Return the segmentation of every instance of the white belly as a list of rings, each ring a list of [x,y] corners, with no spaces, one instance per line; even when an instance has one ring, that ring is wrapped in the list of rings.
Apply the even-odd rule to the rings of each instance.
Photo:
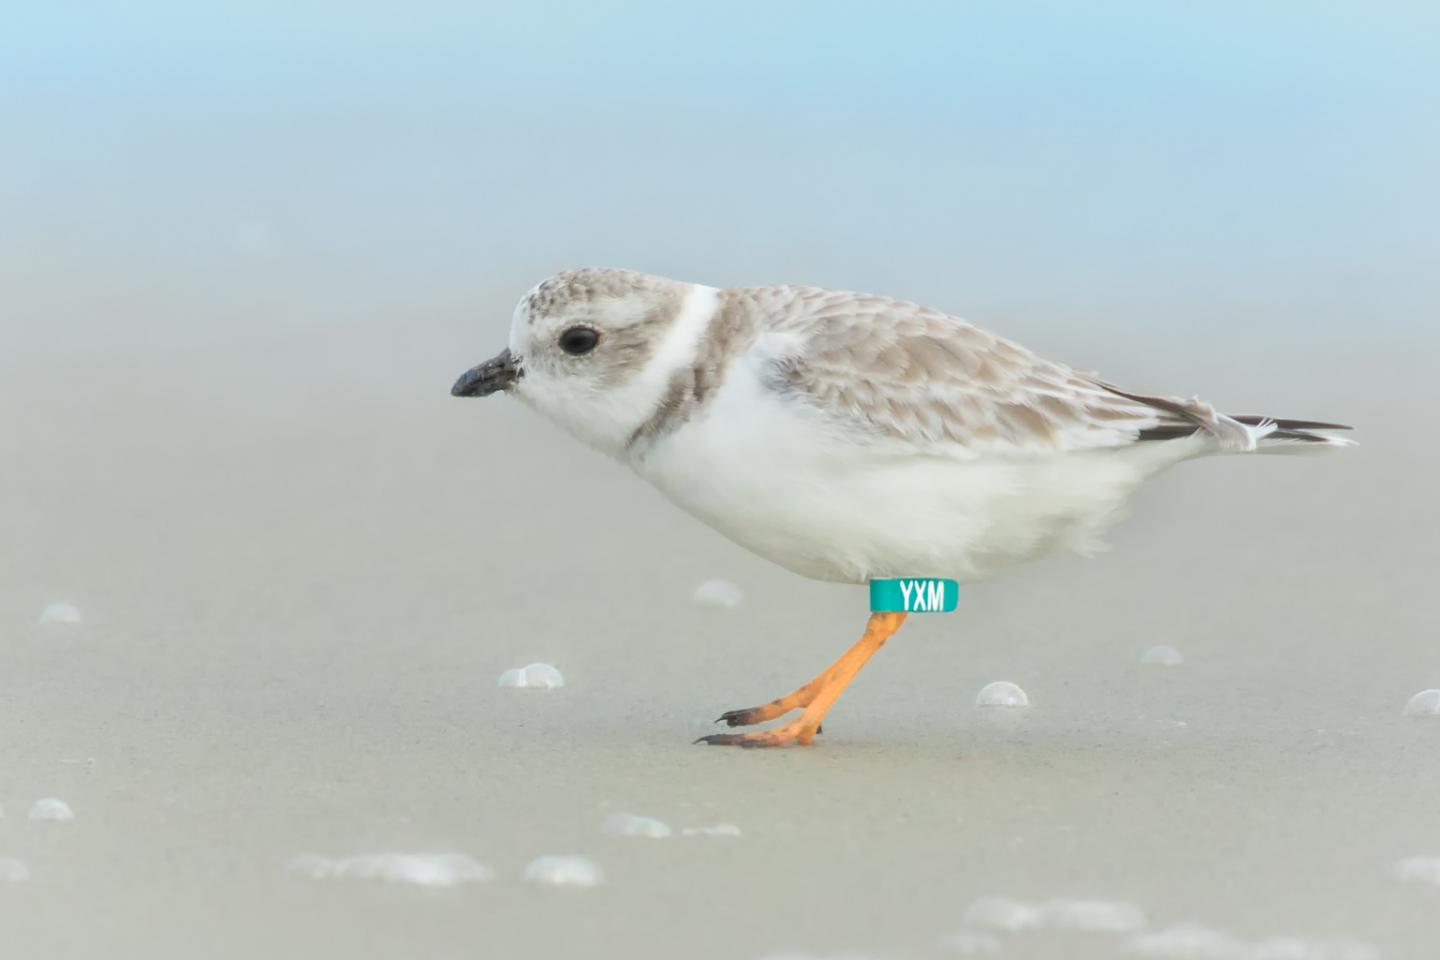
[[[744,547],[792,571],[815,579],[852,583],[892,576],[938,576],[969,582],[1064,546],[1083,550],[1096,546],[1098,531],[1118,516],[1125,497],[1144,479],[1180,457],[1170,444],[1143,444],[1134,448],[1020,458],[966,458],[962,452],[923,455],[896,441],[857,443],[840,436],[812,410],[765,390],[741,368],[733,368],[726,384],[694,420],[657,442],[635,465],[636,470],[679,506]]]

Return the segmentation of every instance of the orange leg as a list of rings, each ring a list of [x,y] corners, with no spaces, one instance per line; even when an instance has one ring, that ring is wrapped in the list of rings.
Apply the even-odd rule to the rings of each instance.
[[[700,738],[697,743],[753,747],[776,746],[792,743],[810,745],[826,713],[857,673],[899,628],[907,616],[901,612],[872,612],[863,636],[826,670],[809,682],[787,695],[762,706],[726,712],[719,720],[731,726],[747,725],[764,722],[798,708],[804,708],[799,718],[770,730],[733,734],[716,734]]]

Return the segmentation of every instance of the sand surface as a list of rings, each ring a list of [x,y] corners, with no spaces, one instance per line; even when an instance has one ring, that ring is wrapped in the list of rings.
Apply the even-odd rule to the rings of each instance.
[[[504,398],[463,402],[446,396],[452,377],[499,345],[510,289],[440,305],[382,307],[344,324],[219,323],[200,336],[129,303],[98,324],[101,305],[52,303],[58,322],[7,330],[5,387],[17,410],[0,439],[0,636],[6,660],[0,675],[0,856],[22,859],[31,878],[0,885],[6,957],[492,957],[757,958],[776,953],[936,958],[978,897],[1111,899],[1138,906],[1150,931],[1192,921],[1249,942],[1277,936],[1359,943],[1351,957],[1427,958],[1440,942],[1440,886],[1393,877],[1397,860],[1440,853],[1436,782],[1440,721],[1401,717],[1408,696],[1440,684],[1433,450],[1416,443],[1439,399],[1422,358],[1394,343],[1315,341],[1261,375],[1263,351],[1237,361],[1214,346],[1162,358],[1159,373],[1236,411],[1355,419],[1366,445],[1334,458],[1249,458],[1186,464],[1145,489],[1108,555],[1052,559],[965,592],[957,614],[915,618],[840,700],[815,748],[749,752],[691,746],[721,711],[771,698],[810,676],[852,641],[865,620],[865,591],[807,582],[752,557],[676,511],[640,482]],[[493,869],[495,879],[449,888],[295,875],[295,856],[462,852]],[[1004,957],[1069,959],[1123,955],[1125,934],[1048,930],[999,936]],[[545,854],[583,855],[603,867],[605,882],[587,890],[524,883],[526,864]],[[1086,354],[1117,357],[1108,374],[1136,384],[1147,336],[1105,329],[1083,333]],[[498,675],[535,660],[558,666],[566,685],[555,691],[499,689]],[[660,818],[677,832],[667,839],[608,836],[601,824],[617,811]],[[975,693],[993,679],[1020,683],[1033,703],[1025,710],[977,709]],[[735,610],[694,605],[691,590],[711,576],[733,580],[745,597]],[[63,798],[73,822],[27,820],[32,801]],[[1141,665],[1142,652],[1163,642],[1183,652],[1183,666]],[[75,603],[80,625],[36,623],[53,601]],[[739,837],[679,836],[681,828],[734,823]]]

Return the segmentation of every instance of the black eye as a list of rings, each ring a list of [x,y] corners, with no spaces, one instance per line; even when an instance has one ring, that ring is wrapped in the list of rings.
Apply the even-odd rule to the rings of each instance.
[[[590,327],[577,326],[566,329],[560,336],[558,342],[562,350],[571,355],[581,355],[591,352],[599,342],[599,333]]]

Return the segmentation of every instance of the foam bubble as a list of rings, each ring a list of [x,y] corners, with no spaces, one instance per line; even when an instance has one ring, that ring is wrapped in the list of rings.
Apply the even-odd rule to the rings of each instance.
[[[970,927],[1011,932],[1039,929],[1044,922],[1044,913],[1037,906],[1001,897],[982,897],[970,903],[962,914],[962,922]]]
[[[991,934],[977,931],[962,930],[946,938],[941,945],[943,950],[965,956],[993,955],[1001,952],[1001,941]]]
[[[1432,856],[1417,856],[1398,861],[1394,866],[1392,872],[1399,879],[1403,881],[1428,883],[1440,885],[1440,857]]]
[[[315,879],[370,879],[432,887],[450,887],[465,883],[487,881],[495,877],[492,869],[461,853],[405,854],[392,853],[331,858],[317,855],[305,855],[292,859],[286,866],[291,873]]]
[[[498,686],[511,688],[554,689],[564,687],[564,679],[559,670],[549,664],[537,662],[524,667],[507,670],[499,677]]]
[[[576,856],[550,856],[537,857],[524,869],[524,879],[528,882],[554,886],[594,887],[604,882],[604,873],[600,866],[587,858]]]
[[[1440,717],[1440,689],[1427,689],[1416,694],[1409,699],[1403,709],[1403,715],[1419,717]]]
[[[1253,942],[1236,939],[1218,931],[1196,924],[1180,924],[1162,930],[1133,936],[1127,943],[1130,952],[1147,956],[1193,960],[1378,960],[1380,951],[1372,945],[1350,940],[1310,940],[1294,937],[1271,937]]]
[[[1247,960],[1378,960],[1380,955],[1378,949],[1369,944],[1345,940],[1308,940],[1291,937],[1273,937],[1258,941],[1246,956]]]
[[[711,579],[703,582],[696,587],[691,596],[692,602],[698,605],[717,607],[727,609],[737,609],[742,605],[744,597],[742,592],[736,584],[724,579]]]
[[[615,813],[606,818],[602,826],[604,832],[617,836],[653,838],[657,839],[670,837],[672,833],[670,826],[659,819],[625,813]]]
[[[1146,921],[1143,911],[1133,903],[1092,900],[1056,899],[1047,902],[1042,908],[1045,920],[1056,929],[1121,933],[1132,933],[1145,927]]]
[[[980,690],[975,702],[978,706],[993,707],[1023,707],[1029,705],[1029,699],[1025,692],[1016,684],[1006,681],[997,681],[988,684]]]
[[[50,625],[79,625],[82,621],[82,614],[78,607],[68,602],[54,602],[44,608],[39,617],[39,623]]]
[[[63,822],[75,819],[75,814],[69,805],[64,801],[58,798],[43,798],[35,801],[28,812],[29,819]]]
[[[743,835],[740,829],[736,824],[727,823],[695,827],[686,827],[681,830],[681,836],[702,836],[735,838]]]
[[[0,857],[0,882],[22,882],[30,879],[30,872],[26,862],[15,858]]]
[[[1172,646],[1162,644],[1151,647],[1144,651],[1140,659],[1141,664],[1147,664],[1169,666],[1176,666],[1183,665],[1184,661],[1183,655],[1177,649]]]
[[[1166,958],[1193,958],[1197,960],[1228,960],[1242,958],[1248,951],[1247,945],[1219,931],[1195,923],[1181,923],[1156,931],[1140,934],[1129,939],[1127,945],[1130,951],[1141,955]]]

